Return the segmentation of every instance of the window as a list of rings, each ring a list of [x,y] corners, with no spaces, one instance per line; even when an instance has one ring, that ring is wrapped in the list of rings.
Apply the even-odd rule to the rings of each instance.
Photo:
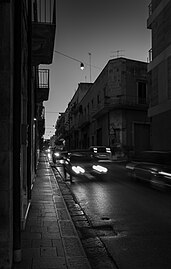
[[[88,116],[89,114],[89,102],[87,106]]]
[[[150,99],[151,105],[150,103],[151,107],[158,105],[159,100],[158,91],[158,66],[156,67],[152,70],[152,76],[151,74],[152,82],[152,86],[150,94],[151,95],[150,97],[151,101]]]
[[[146,82],[138,82],[138,104],[146,104]]]
[[[101,103],[100,102],[100,97],[101,96],[97,95],[97,104]]]

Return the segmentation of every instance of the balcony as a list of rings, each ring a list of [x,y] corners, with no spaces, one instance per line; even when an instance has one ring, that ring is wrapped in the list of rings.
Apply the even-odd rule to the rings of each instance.
[[[34,65],[45,64],[52,64],[55,35],[56,23],[56,0],[32,0],[32,64]]]
[[[137,96],[124,96],[118,97],[115,96],[111,97],[107,97],[99,104],[96,107],[92,113],[92,117],[97,118],[105,114],[110,111],[117,109],[121,109],[138,110],[147,110],[148,106],[148,102],[146,98],[142,98]]]
[[[148,29],[152,29],[152,24],[157,17],[158,16],[159,16],[161,12],[165,9],[168,4],[169,4],[170,0],[154,0],[156,1],[151,0],[153,1],[149,4],[148,8],[149,6],[149,16],[147,22],[147,27]]]
[[[78,124],[78,128],[84,128],[90,124],[90,115],[80,115],[79,121]]]
[[[36,90],[36,102],[39,103],[45,101],[47,101],[49,96],[49,69],[39,69],[38,72],[38,80]]]

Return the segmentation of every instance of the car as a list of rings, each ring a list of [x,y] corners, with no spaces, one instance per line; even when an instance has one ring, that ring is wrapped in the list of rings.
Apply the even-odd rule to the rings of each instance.
[[[106,174],[108,170],[107,168],[100,165],[98,161],[91,153],[92,152],[84,151],[76,151],[68,153],[68,157],[64,159],[64,175],[66,180],[67,178],[67,174],[69,174],[70,181],[72,181],[72,178],[75,177],[84,177],[93,178],[93,176],[98,174],[99,175]]]
[[[60,161],[62,164],[64,159],[68,154],[68,152],[66,151],[61,150],[57,149],[54,149],[52,153],[52,159],[54,164],[56,164],[58,160],[59,161]]]
[[[128,175],[132,178],[142,180],[147,182],[152,186],[159,189],[166,189],[171,188],[171,152],[161,151],[142,151],[132,157],[132,160],[130,161],[126,164],[126,168],[128,172]]]
[[[89,151],[93,153],[94,157],[95,157],[100,161],[110,161],[112,160],[112,156],[111,149],[110,147],[102,146],[90,146],[89,149]]]

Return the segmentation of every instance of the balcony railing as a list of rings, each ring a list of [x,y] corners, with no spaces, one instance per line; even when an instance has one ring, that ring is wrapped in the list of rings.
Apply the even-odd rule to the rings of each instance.
[[[54,0],[32,0],[32,21],[37,23],[41,23],[56,24],[56,1]]]
[[[150,16],[151,16],[153,12],[152,7],[152,2],[148,5],[149,15]]]
[[[107,97],[102,101],[104,102],[99,103],[93,111],[92,114],[93,117],[97,115],[103,114],[109,111],[110,110],[120,108],[128,107],[131,109],[133,108],[140,109],[138,108],[142,109],[146,108],[148,104],[148,102],[147,98],[143,98],[136,96],[123,96],[119,97],[113,96],[111,97]]]
[[[55,38],[56,20],[56,0],[32,0],[32,64],[34,65],[45,64],[52,64],[54,45]]]
[[[39,88],[49,88],[49,69],[40,69],[38,70],[39,74]]]
[[[140,97],[136,96],[132,96],[126,95],[128,96],[115,97],[117,96],[109,97],[104,99],[104,105],[106,106],[111,105],[109,106],[114,105],[138,105],[147,104],[147,99],[145,98]]]
[[[37,96],[36,101],[39,102],[47,101],[48,100],[49,92],[49,69],[39,69],[38,72],[38,81],[37,85],[36,94]]]

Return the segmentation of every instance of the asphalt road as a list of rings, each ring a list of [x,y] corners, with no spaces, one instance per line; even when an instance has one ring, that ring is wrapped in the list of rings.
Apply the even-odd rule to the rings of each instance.
[[[92,224],[92,226],[102,231],[100,238],[103,242],[106,248],[116,263],[119,269],[171,269],[171,192],[165,192],[153,189],[146,184],[132,180],[127,177],[126,170],[123,166],[116,164],[108,164],[109,173],[101,178],[97,176],[93,178],[74,178],[73,183],[69,186]]]

